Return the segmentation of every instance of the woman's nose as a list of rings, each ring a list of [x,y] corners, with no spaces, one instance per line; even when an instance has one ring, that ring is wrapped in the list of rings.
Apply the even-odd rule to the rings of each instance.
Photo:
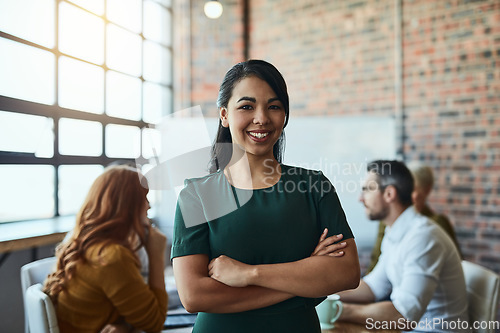
[[[253,119],[254,124],[258,124],[263,125],[267,124],[269,122],[269,118],[267,109],[263,108],[257,108],[255,113],[254,116],[254,121]]]

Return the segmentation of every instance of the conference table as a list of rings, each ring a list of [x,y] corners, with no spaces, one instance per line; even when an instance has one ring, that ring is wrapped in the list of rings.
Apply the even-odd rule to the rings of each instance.
[[[335,328],[331,329],[322,330],[322,333],[369,333],[373,332],[384,333],[399,333],[402,331],[396,330],[387,330],[383,329],[379,330],[371,330],[367,329],[364,325],[339,321],[335,323]],[[192,333],[192,327],[188,327],[186,328],[179,328],[175,329],[163,330],[162,333]]]

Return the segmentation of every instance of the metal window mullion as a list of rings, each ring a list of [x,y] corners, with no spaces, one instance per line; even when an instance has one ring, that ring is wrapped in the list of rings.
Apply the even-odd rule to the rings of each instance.
[[[141,120],[144,121],[144,87],[145,83],[144,74],[144,44],[145,40],[144,31],[144,1],[142,1],[141,4],[142,8],[141,13],[141,31],[139,35],[141,38],[141,72],[140,76],[141,84],[141,90],[140,94],[141,104]],[[147,126],[144,126],[139,129],[141,129],[140,142],[140,157],[144,156],[143,155],[143,137],[142,133],[143,133],[142,129]]]
[[[107,0],[104,0],[104,13],[103,36],[104,48],[103,46],[104,58],[103,64],[104,70],[104,85],[103,89],[104,103],[103,108],[104,106],[104,114],[107,114],[106,104],[107,100],[107,75],[109,68],[107,65],[107,26],[109,22],[107,15]],[[106,141],[106,124],[101,122],[102,128],[102,150],[101,157],[106,157],[105,153]]]
[[[141,127],[147,125],[145,122],[136,120],[114,117],[103,114],[97,114],[60,107],[56,105],[50,105],[27,101],[0,95],[0,105],[3,111],[39,116],[52,117],[58,115],[61,117],[84,120],[94,121],[107,124],[111,123],[116,124]]]
[[[60,116],[59,112],[54,112],[52,117],[54,124],[54,143],[53,150],[54,154],[53,158],[55,163],[53,164],[54,168],[54,213],[55,217],[60,216],[59,201],[59,168],[60,164],[59,141],[59,122]],[[59,10],[60,4],[63,1],[57,0],[55,8],[55,18],[54,27],[55,25],[54,37],[55,45],[54,43],[55,69],[55,76],[54,80],[55,84],[55,96],[54,107],[59,107],[59,61],[61,54],[59,51],[59,18],[60,14]]]
[[[49,48],[35,43],[19,37],[0,31],[0,37],[19,43],[25,45],[39,49],[50,52],[54,52],[54,49]]]
[[[84,156],[80,155],[76,156],[68,155],[61,155],[57,158],[54,157],[50,158],[39,158],[34,156],[34,154],[26,153],[14,154],[10,154],[10,152],[0,152],[0,165],[9,165],[13,164],[20,165],[49,165],[53,166],[68,165],[93,165],[97,164],[102,165],[107,165],[116,161],[133,161],[136,159],[130,158],[112,158],[104,156]]]
[[[60,154],[59,149],[59,123],[60,117],[57,113],[53,118],[54,124],[54,153],[53,160],[51,164],[53,165],[55,170],[54,193],[54,206],[55,210],[54,212],[55,216],[60,216],[59,211],[59,168],[62,163]]]

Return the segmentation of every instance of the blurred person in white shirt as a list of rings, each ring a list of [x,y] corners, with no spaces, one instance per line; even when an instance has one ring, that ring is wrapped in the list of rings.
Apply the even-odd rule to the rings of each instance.
[[[412,204],[412,193],[415,185],[412,175],[404,163],[398,161],[378,160],[368,164],[367,173],[360,200],[364,204],[367,216],[373,221],[383,220],[387,227],[381,248],[382,252],[378,262],[372,271],[362,279],[358,288],[338,293],[345,305],[340,320],[355,322],[376,328],[388,327],[398,329],[410,329],[416,332],[469,332],[467,310],[468,306],[465,283],[459,252],[451,239],[442,228],[418,213]]]

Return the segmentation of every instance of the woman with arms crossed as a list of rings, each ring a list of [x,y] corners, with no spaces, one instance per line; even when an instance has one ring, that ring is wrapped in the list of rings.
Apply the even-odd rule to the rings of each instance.
[[[189,312],[199,312],[193,332],[213,333],[232,332],[321,332],[315,306],[327,295],[357,286],[360,272],[355,242],[334,188],[321,172],[281,164],[284,139],[283,130],[288,121],[289,105],[286,83],[280,73],[273,65],[261,60],[250,60],[233,66],[226,74],[219,91],[218,104],[220,115],[219,129],[212,151],[211,175],[187,181],[179,196],[175,220],[172,253],[174,273],[181,301]],[[333,244],[343,238],[343,243]]]

